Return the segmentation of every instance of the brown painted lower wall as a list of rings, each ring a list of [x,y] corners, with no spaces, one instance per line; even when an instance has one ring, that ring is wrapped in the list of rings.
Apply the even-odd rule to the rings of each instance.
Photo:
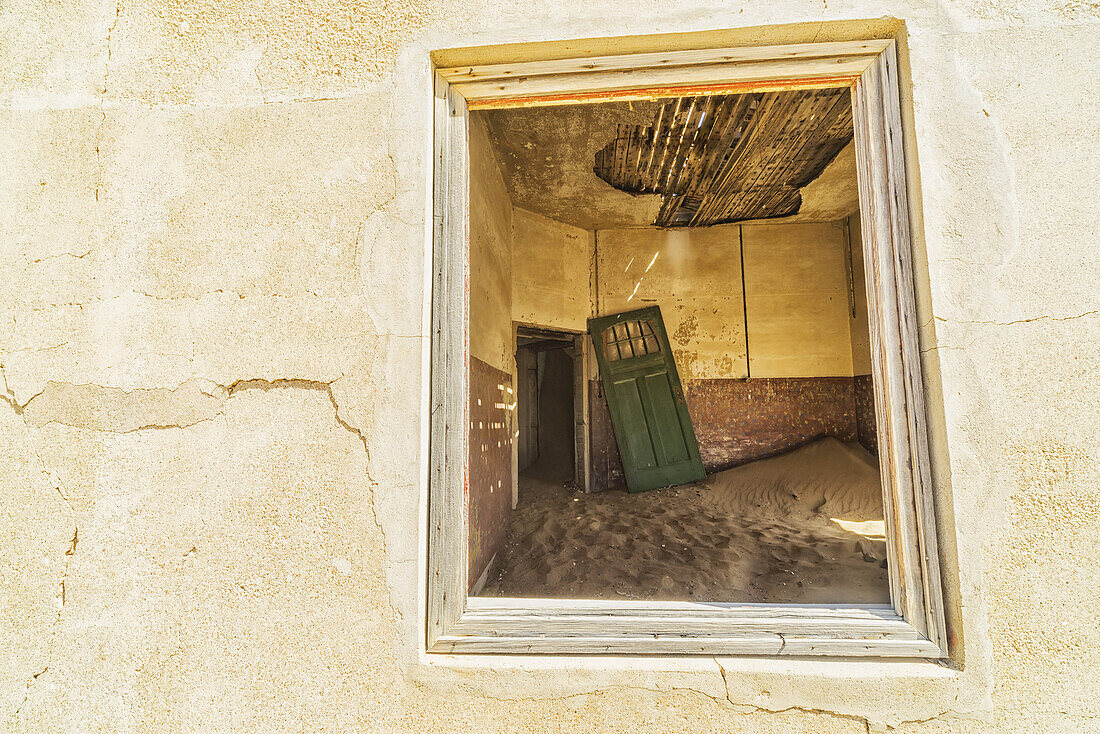
[[[845,441],[853,441],[859,438],[855,381],[850,377],[704,379],[685,382],[685,393],[705,469],[710,473],[785,451],[824,436],[832,436]],[[598,380],[590,382],[591,438],[594,488],[601,489],[625,487],[621,462],[601,384]],[[870,419],[873,434],[873,407]]]
[[[511,387],[511,376],[471,356],[470,365],[470,404],[468,513],[469,517],[469,585],[473,587],[505,539],[512,498],[511,473],[511,440],[507,407],[513,398],[506,390]]]
[[[858,440],[873,455],[878,456],[876,417],[872,375],[860,375],[853,378]]]
[[[685,393],[704,465],[708,472],[717,471],[788,450],[823,436],[832,436],[847,441],[855,441],[857,436],[853,380],[849,377],[820,377],[816,378],[770,378],[693,380],[687,385]]]

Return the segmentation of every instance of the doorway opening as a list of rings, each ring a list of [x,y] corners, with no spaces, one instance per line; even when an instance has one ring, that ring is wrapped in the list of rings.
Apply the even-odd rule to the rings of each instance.
[[[517,403],[518,434],[517,439],[517,468],[519,476],[519,493],[523,493],[527,482],[550,482],[556,484],[576,486],[577,477],[575,395],[576,367],[576,334],[517,325],[516,373],[518,378]]]

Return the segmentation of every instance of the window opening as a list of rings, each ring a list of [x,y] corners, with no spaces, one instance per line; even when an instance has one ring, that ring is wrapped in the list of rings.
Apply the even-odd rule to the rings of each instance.
[[[940,655],[945,647],[930,499],[911,287],[902,162],[883,126],[900,126],[894,78],[891,42],[852,43],[828,68],[844,76],[676,94],[673,67],[628,73],[670,79],[657,93],[642,88],[598,96],[589,75],[575,100],[538,101],[558,80],[538,67],[441,70],[441,160],[459,172],[437,177],[441,251],[468,233],[469,320],[458,324],[437,305],[456,291],[437,291],[436,320],[457,327],[433,353],[468,348],[467,405],[496,412],[468,423],[463,456],[434,464],[432,497],[465,504],[466,526],[432,524],[432,545],[454,601],[440,595],[444,581],[429,581],[429,642],[482,651],[510,650],[500,637],[550,652],[590,651],[583,639],[618,639],[604,650],[705,652],[749,650],[746,631],[804,633],[818,642],[778,650],[889,655]],[[522,609],[527,596],[572,620],[550,637],[499,610]],[[439,553],[453,538],[467,541],[466,566],[457,572]],[[440,494],[458,459],[464,461],[466,494]],[[680,603],[678,615],[660,617],[626,603]],[[790,609],[787,622],[737,606],[747,602]],[[576,604],[611,603],[589,620]],[[774,56],[795,67],[814,69],[785,50]],[[713,615],[732,623],[715,637],[708,630]],[[669,618],[678,642],[656,642]],[[537,474],[557,455],[555,479]],[[483,109],[468,111],[460,94],[472,95]],[[838,619],[835,635],[811,622]],[[726,49],[717,65],[737,59],[741,50]],[[627,56],[600,63],[629,70]],[[906,453],[915,460],[898,467],[892,457]],[[450,206],[452,189],[466,210]],[[440,381],[432,394],[453,394]],[[469,190],[452,187],[468,175]]]

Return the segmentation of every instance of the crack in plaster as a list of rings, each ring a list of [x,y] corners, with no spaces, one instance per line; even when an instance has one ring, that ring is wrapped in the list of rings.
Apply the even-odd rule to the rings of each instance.
[[[292,97],[285,95],[269,97],[264,96],[263,100],[263,104],[268,105],[279,105],[283,104],[308,103],[332,101],[343,101],[357,96],[362,94],[362,90],[349,90],[347,93],[335,96],[318,96]],[[186,108],[194,106],[193,105],[184,104],[175,106]],[[261,87],[261,95],[264,94]]]
[[[31,431],[24,415],[26,404],[20,405],[8,384],[2,363],[0,365],[0,378],[3,382],[3,400],[8,403],[27,429],[28,435],[28,442],[38,462],[42,474],[57,493],[68,510],[73,527],[73,533],[64,554],[64,562],[62,566],[59,583],[60,589],[60,601],[56,616],[50,626],[49,637],[46,653],[46,664],[41,671],[32,674],[27,682],[23,698],[12,714],[10,721],[14,722],[19,716],[30,697],[33,688],[38,678],[49,670],[53,662],[55,642],[67,598],[66,586],[73,557],[76,552],[79,536],[79,526],[76,520],[76,511],[71,501],[64,491],[61,481],[47,470],[45,463],[34,444],[29,439]]]
[[[63,257],[69,257],[75,259],[82,259],[92,253],[90,249],[81,254],[77,254],[70,252],[64,252],[46,256],[32,260],[32,264],[36,264],[41,263],[47,260],[55,259]],[[99,154],[98,141],[97,144],[96,149],[97,159]],[[96,194],[98,202],[98,189]]]
[[[1083,313],[1064,316],[1042,315],[1034,317],[1003,322],[987,320],[959,320],[936,316],[935,320],[941,322],[959,324],[973,324],[982,325],[1005,326],[1042,321],[1068,321],[1087,317],[1093,315],[1100,314],[1100,308],[1083,312]]]
[[[270,104],[267,97],[263,87],[262,81],[261,81],[258,68],[254,66],[253,69],[253,73],[256,80],[257,86],[261,99],[264,104]]]
[[[162,296],[140,290],[128,289],[105,297],[95,296],[85,301],[76,301],[45,304],[41,306],[27,307],[30,311],[40,312],[52,309],[73,307],[81,309],[93,303],[103,303],[121,298],[131,294],[157,301],[171,302],[180,301],[199,301],[209,296],[221,295],[234,296],[241,300],[252,298],[293,299],[308,295],[321,299],[338,300],[346,297],[338,294],[326,295],[310,289],[302,289],[293,293],[271,292],[261,292],[249,293],[231,290],[216,289],[192,295]],[[391,335],[387,332],[379,331],[376,335],[381,336]],[[363,222],[369,221],[371,217],[380,212],[371,213]],[[402,335],[393,334],[396,336],[419,336],[418,334]],[[361,248],[361,244],[355,245]],[[361,250],[356,253],[361,254]]]
[[[775,709],[757,705],[739,703],[733,700],[730,693],[726,670],[716,658],[712,658],[721,677],[726,694],[724,698],[716,696],[696,688],[685,686],[673,686],[666,688],[654,688],[643,686],[624,684],[618,684],[601,687],[597,689],[558,696],[528,696],[506,697],[478,694],[480,698],[507,703],[528,701],[537,702],[552,702],[565,701],[613,691],[636,691],[661,695],[680,692],[692,693],[708,699],[727,711],[741,715],[751,715],[761,713],[779,714],[793,711],[812,715],[827,716],[855,722],[863,725],[869,733],[883,732],[910,724],[919,724],[941,719],[950,714],[951,710],[944,710],[932,716],[918,719],[898,720],[895,724],[873,721],[868,718],[832,710],[800,706],[791,706]]]
[[[106,58],[104,67],[103,90],[103,95],[106,96],[109,84],[110,68],[112,56],[112,38],[120,17],[122,6],[121,0],[116,0],[115,7],[115,14],[112,22],[107,31],[106,40]]]
[[[226,402],[242,390],[301,389],[325,392],[332,406],[336,423],[356,436],[363,446],[368,463],[367,480],[371,489],[369,500],[371,519],[380,536],[382,557],[386,558],[388,545],[385,531],[377,515],[373,493],[379,486],[369,473],[370,452],[367,438],[363,431],[348,421],[341,409],[331,385],[342,377],[327,382],[300,378],[244,378],[225,385],[215,384],[224,391]],[[48,670],[53,658],[53,641],[67,597],[66,584],[72,559],[76,551],[79,535],[75,509],[63,491],[61,482],[47,471],[41,456],[34,450],[42,471],[68,508],[73,521],[74,531],[65,553],[66,560],[61,573],[61,604],[51,630],[51,641],[47,654],[47,664],[44,669],[32,675],[27,684],[27,689],[22,702],[13,714],[13,719],[18,716],[29,697],[35,681]],[[224,413],[225,403],[212,414],[187,424],[149,424],[122,431],[98,427],[88,429],[121,434],[150,430],[183,429],[211,420]],[[46,390],[41,391],[21,404],[9,387],[1,364],[0,377],[4,381],[2,397],[30,430],[23,413],[26,406]],[[403,616],[387,593],[387,605],[396,620],[401,620]],[[220,396],[202,389],[200,393],[213,397]],[[108,389],[104,386],[86,383],[86,385]],[[52,419],[44,423],[58,423]]]
[[[336,422],[342,427],[357,436],[364,448],[369,463],[370,455],[369,445],[366,437],[360,429],[347,422],[343,416],[333,390],[332,385],[344,376],[342,375],[329,382],[312,380],[303,378],[278,378],[271,380],[260,378],[241,379],[223,387],[229,397],[242,390],[253,389],[267,390],[281,388],[294,388],[325,391],[333,408]],[[370,479],[372,487],[377,486],[374,481]]]
[[[966,350],[969,346],[936,345],[921,350],[921,354],[925,354],[933,351],[948,350]]]
[[[104,110],[101,114],[100,126],[97,132],[95,146],[96,170],[96,184],[94,190],[94,198],[97,205],[99,203],[100,195],[100,191],[103,186],[103,166],[100,146],[106,121],[106,113]]]
[[[590,696],[611,691],[636,691],[661,695],[682,692],[692,693],[710,700],[724,708],[730,707],[729,701],[695,688],[684,686],[673,686],[666,688],[652,688],[643,686],[624,684],[614,684],[596,689],[557,696],[533,696],[501,697],[476,693],[477,697],[504,703],[529,702],[554,702],[563,701]]]
[[[5,350],[10,353],[25,352],[31,351],[34,352],[44,352],[58,349],[69,344],[69,340],[59,344],[43,347],[23,347]],[[22,407],[25,407],[25,402]]]
[[[121,0],[115,0],[115,13],[111,23],[108,27],[105,40],[106,52],[106,57],[104,61],[103,80],[101,93],[99,102],[101,110],[100,124],[96,134],[94,151],[96,164],[96,181],[94,191],[94,199],[97,205],[99,203],[101,190],[104,189],[104,167],[102,157],[101,147],[107,122],[107,114],[105,108],[106,98],[108,93],[112,53],[112,44],[113,36],[121,14]],[[78,256],[78,260],[91,252]]]
[[[725,690],[726,696],[725,700],[740,714],[745,715],[762,712],[771,713],[782,713],[792,711],[797,711],[810,714],[821,715],[826,715],[861,723],[870,731],[871,723],[868,718],[838,712],[836,711],[797,706],[791,706],[779,709],[773,709],[762,706],[735,702],[731,697],[726,669],[717,658],[712,658],[719,670]],[[787,640],[783,639],[784,648]],[[780,638],[784,638],[781,633]]]
[[[954,709],[945,709],[927,718],[900,720],[890,724],[867,717],[844,713],[833,710],[801,706],[789,706],[781,708],[770,708],[756,704],[740,703],[733,700],[729,687],[729,682],[726,669],[717,658],[712,658],[720,672],[726,693],[726,701],[734,707],[740,714],[748,714],[760,712],[773,713],[781,713],[796,711],[809,714],[833,716],[863,724],[869,733],[883,732],[909,724],[919,724],[941,719],[957,713]],[[786,642],[784,638],[784,647]],[[956,703],[958,698],[956,694]]]
[[[1100,308],[1076,314],[1063,316],[1043,315],[1010,321],[976,320],[958,320],[945,317],[935,316],[920,327],[921,331],[934,321],[947,324],[964,325],[996,326],[1000,327],[1032,323],[1043,321],[1050,321],[1059,322],[1070,321],[1100,314]],[[921,349],[921,354],[926,354],[935,351],[956,350],[965,351],[973,346],[974,340],[970,341],[963,345],[938,344]]]
[[[170,302],[187,300],[198,301],[207,296],[216,295],[224,295],[235,296],[242,300],[252,297],[282,298],[287,299],[299,297],[307,294],[319,298],[326,298],[312,289],[303,289],[297,293],[287,294],[275,292],[265,293],[244,293],[232,290],[216,289],[199,293],[194,295],[160,296],[145,291],[131,290],[127,292],[157,301],[165,301]],[[119,298],[120,294],[110,298]],[[97,297],[98,301],[105,300]],[[329,296],[330,299],[336,296]]]
[[[67,425],[88,430],[93,430],[124,435],[149,430],[185,429],[201,423],[213,420],[216,417],[223,414],[223,410],[218,410],[212,415],[189,423],[175,424],[146,424],[122,431],[109,428],[100,427],[92,428],[85,426],[75,426],[58,421],[53,419],[45,421],[42,425],[56,424],[61,425]]]

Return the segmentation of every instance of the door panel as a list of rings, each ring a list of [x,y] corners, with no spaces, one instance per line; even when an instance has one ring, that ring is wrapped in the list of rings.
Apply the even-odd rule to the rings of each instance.
[[[703,479],[704,473],[692,425],[659,308],[654,306],[625,313],[590,319],[589,326],[623,464],[625,478],[629,491],[640,491]]]
[[[641,430],[631,430],[624,437],[637,468],[645,469],[657,466],[658,462],[652,438],[647,428],[649,423],[637,379],[632,378],[615,382],[613,390],[620,404],[619,408],[626,425],[640,427]]]

